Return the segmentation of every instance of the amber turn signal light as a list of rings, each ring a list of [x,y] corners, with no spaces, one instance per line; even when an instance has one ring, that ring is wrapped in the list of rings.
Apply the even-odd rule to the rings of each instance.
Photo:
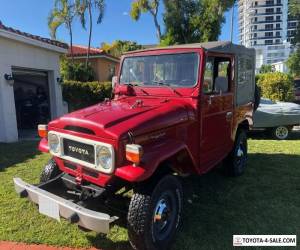
[[[38,125],[38,135],[42,138],[46,138],[48,135],[48,126],[46,125]]]
[[[139,164],[141,161],[143,154],[143,150],[142,146],[135,144],[127,144],[126,147],[126,159],[129,161],[134,163],[135,164]]]

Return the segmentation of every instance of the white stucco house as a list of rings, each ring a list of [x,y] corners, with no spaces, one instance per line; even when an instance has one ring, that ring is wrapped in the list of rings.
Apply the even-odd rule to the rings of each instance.
[[[0,21],[0,142],[17,142],[22,131],[35,130],[38,123],[46,123],[50,120],[63,114],[64,110],[60,81],[59,64],[59,59],[60,55],[67,53],[68,45],[60,42],[36,36],[5,26]]]

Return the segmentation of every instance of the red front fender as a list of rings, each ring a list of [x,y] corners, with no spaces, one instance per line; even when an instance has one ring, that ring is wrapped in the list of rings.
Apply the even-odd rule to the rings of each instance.
[[[173,140],[170,139],[158,144],[144,147],[144,151],[145,153],[139,166],[135,166],[131,165],[125,166],[119,168],[115,170],[115,175],[130,182],[140,182],[145,180],[151,177],[158,167],[160,163],[166,160],[182,150],[187,150],[194,164],[195,162],[193,158],[186,145],[179,141]]]
[[[48,153],[49,151],[48,140],[46,138],[42,138],[38,146],[38,148],[41,152]]]

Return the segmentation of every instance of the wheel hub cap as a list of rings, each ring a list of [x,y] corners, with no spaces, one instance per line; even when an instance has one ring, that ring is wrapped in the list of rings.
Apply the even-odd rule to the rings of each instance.
[[[283,127],[278,127],[276,130],[276,136],[281,139],[283,139],[287,137],[288,132],[287,128]]]
[[[169,212],[169,210],[168,205],[164,199],[163,199],[159,201],[156,207],[154,217],[154,222],[160,229],[161,230],[165,228],[168,222]]]
[[[242,167],[245,153],[244,152],[243,143],[241,143],[240,142],[239,147],[236,153],[237,163],[239,167]]]

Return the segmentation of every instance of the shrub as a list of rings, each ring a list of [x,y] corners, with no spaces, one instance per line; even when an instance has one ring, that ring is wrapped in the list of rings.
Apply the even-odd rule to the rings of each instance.
[[[62,85],[63,93],[63,99],[68,103],[70,112],[93,105],[102,101],[106,98],[110,98],[112,90],[111,82],[87,82],[69,81],[65,81]]]
[[[276,70],[274,70],[272,65],[265,65],[265,64],[261,66],[259,73],[262,74],[273,72]]]
[[[75,62],[73,63],[69,60],[64,57],[62,57],[60,61],[60,67],[61,75],[64,80],[70,81],[74,81],[89,82],[94,81],[94,75],[95,75],[90,63],[89,63],[87,68],[86,69],[85,63],[81,63]]]
[[[286,64],[287,64],[288,70],[289,68],[289,73],[293,75],[295,77],[300,77],[300,48],[299,48],[295,51],[297,52],[292,53],[289,57]]]
[[[278,72],[273,72],[271,73],[267,73],[258,75],[256,79],[257,79],[257,83],[260,88],[262,97],[268,98],[275,101],[293,101],[294,97],[294,91],[293,78],[289,75],[284,73]]]

